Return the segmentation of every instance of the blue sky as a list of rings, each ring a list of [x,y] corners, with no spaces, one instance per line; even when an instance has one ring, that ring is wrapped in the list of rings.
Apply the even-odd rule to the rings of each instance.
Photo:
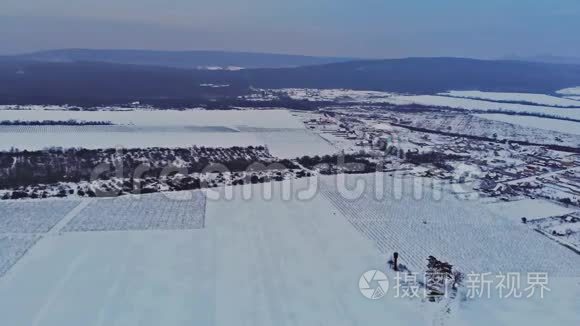
[[[215,0],[211,1],[189,0],[34,0],[0,0],[0,53],[13,53],[45,49],[79,47],[86,48],[127,48],[184,50],[207,49],[382,58],[416,56],[459,56],[489,58],[510,55],[532,56],[548,54],[580,57],[580,1],[576,0],[336,0]]]

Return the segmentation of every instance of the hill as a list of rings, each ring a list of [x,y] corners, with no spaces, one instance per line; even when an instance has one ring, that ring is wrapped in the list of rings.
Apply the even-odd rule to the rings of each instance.
[[[525,57],[519,56],[507,56],[502,59],[509,60],[527,61],[532,62],[550,63],[559,64],[576,64],[576,65],[580,64],[580,57],[555,56],[553,55],[544,55],[540,56]]]
[[[289,68],[267,69],[247,69],[239,71],[219,71],[169,68],[143,65],[133,65],[96,62],[64,62],[58,63],[31,61],[19,58],[3,58],[0,63],[0,103],[42,103],[49,104],[72,103],[77,101],[101,103],[154,100],[158,103],[185,100],[215,101],[235,98],[240,95],[248,93],[251,87],[260,88],[343,88],[421,94],[428,94],[451,90],[470,90],[539,93],[553,93],[557,90],[580,85],[580,65],[566,65],[511,61],[491,61],[455,58],[416,58],[389,60],[371,60]]]
[[[495,61],[458,58],[409,58],[405,59],[375,60],[357,61],[291,69],[261,70],[252,70],[239,72],[248,80],[258,87],[278,88],[283,87],[326,88],[345,88],[415,93],[433,93],[450,90],[471,90],[540,93],[552,93],[569,85],[580,85],[580,65],[569,65],[499,60]]]
[[[60,49],[13,56],[14,59],[33,61],[61,63],[86,62],[84,61],[155,66],[159,66],[188,69],[207,68],[211,69],[232,67],[247,68],[271,68],[294,67],[308,65],[317,65],[352,60],[345,58],[316,57],[308,56],[260,53],[212,51],[163,51],[141,50],[104,50],[82,49]]]

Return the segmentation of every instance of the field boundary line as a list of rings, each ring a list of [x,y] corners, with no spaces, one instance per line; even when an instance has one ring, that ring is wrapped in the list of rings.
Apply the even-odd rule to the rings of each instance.
[[[202,222],[201,229],[205,229],[206,228],[206,224],[207,206],[207,196],[205,192],[202,192],[203,200],[203,209]]]
[[[556,238],[549,235],[549,234],[542,230],[538,229],[532,229],[536,232],[555,242],[560,245],[572,251],[578,255],[580,255],[580,250],[579,250],[572,245],[564,242],[559,239]]]
[[[5,276],[11,271],[13,267],[17,265],[20,260],[40,241],[43,239],[42,235],[33,235],[35,238],[31,244],[19,255],[15,258],[15,259],[11,264],[7,264],[5,269],[4,272],[0,271],[0,278],[4,277]]]
[[[55,235],[61,232],[62,229],[74,218],[85,208],[92,202],[89,200],[83,200],[73,209],[67,214],[55,225],[45,234],[49,236],[51,235]]]

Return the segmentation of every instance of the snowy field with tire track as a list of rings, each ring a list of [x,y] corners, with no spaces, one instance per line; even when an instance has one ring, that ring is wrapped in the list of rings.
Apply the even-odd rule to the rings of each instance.
[[[366,182],[366,190],[354,200],[345,200],[337,185],[332,182],[324,182],[320,192],[344,214],[351,224],[364,235],[373,241],[381,252],[385,254],[400,253],[403,264],[415,271],[422,271],[425,267],[425,257],[432,255],[450,263],[465,272],[519,272],[542,271],[561,276],[579,276],[580,257],[571,251],[560,246],[511,218],[502,217],[477,201],[459,199],[447,192],[439,193],[427,184],[423,184],[419,178],[398,179],[384,175],[377,177],[373,175],[352,175],[345,178],[345,189],[355,189],[356,182]],[[378,198],[373,191],[378,188],[382,189],[383,197]]]
[[[187,223],[178,223],[177,229],[163,227],[174,222],[157,223],[146,217],[147,223],[126,228],[148,210],[163,218],[162,211],[175,212],[175,206],[161,194],[146,195],[118,212],[99,210],[109,199],[92,199],[76,213],[56,225],[62,229],[43,235],[33,247],[15,235],[0,236],[0,243],[20,248],[12,256],[27,252],[0,280],[0,314],[7,325],[156,325],[372,325],[378,321],[390,321],[398,325],[438,324],[449,325],[485,325],[483,316],[494,315],[494,324],[544,325],[555,320],[563,324],[573,322],[577,316],[576,301],[580,298],[579,275],[580,257],[509,220],[500,220],[477,201],[463,202],[446,193],[438,200],[427,188],[419,199],[413,198],[415,189],[407,187],[390,201],[391,180],[384,183],[385,197],[375,202],[372,188],[365,189],[360,199],[343,198],[331,177],[321,177],[318,183],[312,178],[265,184],[205,190],[205,228],[196,229]],[[359,293],[358,281],[361,274],[372,269],[386,270],[386,261],[392,250],[399,250],[403,264],[418,271],[424,268],[427,255],[435,255],[461,268],[490,271],[549,271],[552,278],[552,291],[546,299],[491,300],[481,299],[456,303],[450,307],[418,300],[396,299],[389,295],[382,300],[370,301]],[[196,219],[200,201],[184,192],[172,194],[173,199],[188,199],[176,209],[191,212],[192,221]],[[101,230],[97,232],[60,232],[68,229]],[[318,192],[308,192],[308,183],[320,186]],[[357,178],[373,177],[348,176],[347,185]],[[313,195],[300,198],[299,193]],[[0,258],[7,255],[0,250]]]

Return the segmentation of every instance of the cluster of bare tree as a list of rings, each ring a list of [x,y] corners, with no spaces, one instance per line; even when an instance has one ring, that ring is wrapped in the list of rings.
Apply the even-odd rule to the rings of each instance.
[[[41,151],[20,151],[0,152],[0,188],[6,188],[63,182],[72,182],[89,181],[97,179],[104,180],[115,178],[158,178],[162,175],[179,173],[186,174],[205,172],[223,172],[228,171],[235,172],[244,171],[250,168],[268,167],[274,163],[279,167],[296,168],[295,164],[288,160],[280,160],[273,158],[265,147],[251,147],[213,148],[197,147],[183,148],[111,149],[52,149]]]
[[[6,120],[0,121],[0,125],[5,126],[55,126],[59,125],[68,126],[93,126],[110,125],[114,124],[110,121],[80,121],[72,119],[67,120],[32,120],[28,121],[24,120]]]

